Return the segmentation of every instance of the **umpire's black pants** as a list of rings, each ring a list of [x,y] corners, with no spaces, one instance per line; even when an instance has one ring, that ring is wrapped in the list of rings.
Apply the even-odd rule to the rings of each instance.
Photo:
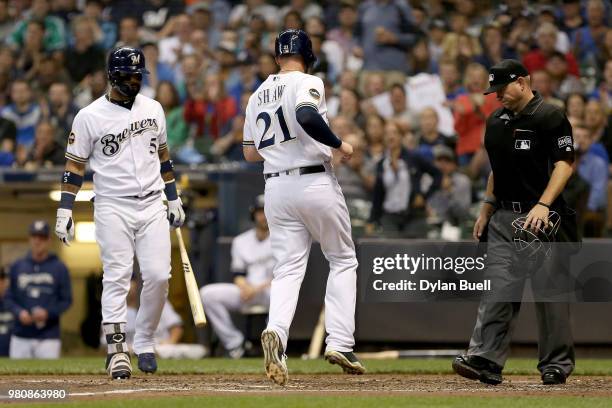
[[[494,362],[503,367],[508,357],[511,338],[520,309],[522,294],[526,279],[530,276],[535,299],[543,299],[547,301],[535,303],[539,334],[539,360],[538,369],[542,372],[550,367],[560,368],[567,376],[571,373],[575,365],[574,348],[569,319],[569,303],[559,301],[566,299],[569,294],[563,287],[569,281],[564,278],[567,263],[555,256],[537,265],[525,263],[524,255],[517,255],[513,241],[512,220],[524,215],[501,209],[493,214],[488,226],[487,265],[486,277],[491,280],[492,290],[489,296],[485,296],[479,305],[477,319],[468,350],[468,355],[477,355]]]

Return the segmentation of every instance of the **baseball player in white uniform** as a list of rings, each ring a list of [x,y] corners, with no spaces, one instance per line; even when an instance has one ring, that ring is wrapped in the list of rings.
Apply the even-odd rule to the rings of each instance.
[[[315,60],[309,36],[302,30],[285,30],[278,35],[275,46],[276,59],[281,72],[269,76],[249,99],[244,129],[243,152],[248,161],[264,161],[265,195],[265,212],[270,229],[272,250],[276,263],[274,267],[268,324],[261,337],[267,376],[277,384],[284,385],[288,379],[285,353],[290,327],[296,308],[300,288],[306,269],[312,239],[319,241],[323,252],[330,266],[325,299],[325,325],[327,333],[325,357],[330,363],[340,365],[346,373],[361,374],[366,370],[353,353],[355,324],[354,320],[356,296],[356,270],[358,265],[351,236],[351,223],[344,198],[331,167],[331,147],[340,150],[345,161],[351,158],[353,148],[335,136],[328,126],[323,81],[319,78],[305,73]]]
[[[102,323],[108,346],[106,365],[107,372],[112,379],[131,377],[131,365],[125,337],[125,326],[127,319],[126,297],[130,287],[134,254],[138,258],[143,281],[140,306],[136,319],[136,330],[133,349],[138,358],[138,368],[145,373],[154,373],[157,367],[154,349],[154,336],[167,295],[171,253],[169,226],[180,227],[185,217],[181,201],[177,194],[172,165],[166,143],[166,127],[163,109],[157,101],[139,94],[143,74],[147,73],[143,54],[138,48],[122,47],[112,51],[108,58],[108,76],[111,87],[110,92],[79,111],[74,120],[66,151],[67,162],[62,182],[62,197],[57,211],[56,234],[67,246],[74,236],[72,209],[76,194],[82,185],[86,162],[90,165],[94,178],[96,239],[100,247],[103,266]],[[168,200],[168,206],[163,206],[162,189]]]
[[[201,288],[201,294],[206,314],[213,328],[219,337],[230,358],[241,358],[245,352],[243,333],[231,321],[230,311],[239,311],[242,307],[258,305],[269,308],[270,286],[274,262],[269,236],[269,230],[264,211],[264,195],[257,197],[255,204],[250,208],[255,227],[235,237],[232,242],[231,253],[231,270],[234,275],[234,283],[216,283],[207,285]]]

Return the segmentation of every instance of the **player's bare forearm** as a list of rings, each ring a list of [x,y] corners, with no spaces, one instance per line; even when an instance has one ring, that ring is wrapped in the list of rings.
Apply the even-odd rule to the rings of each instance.
[[[485,195],[485,200],[495,200],[494,189],[494,176],[492,170],[488,177]],[[489,214],[494,210],[494,206],[490,203],[485,201],[481,207],[481,214],[483,211]]]
[[[254,146],[243,146],[243,152],[245,159],[249,162],[259,162],[264,160],[264,158],[262,157]]]
[[[162,147],[158,152],[160,163],[162,163],[166,162],[170,160],[170,156],[169,151],[167,147]],[[161,175],[164,182],[168,182],[174,180],[175,178],[174,172],[173,170],[169,170],[167,171],[162,171]]]
[[[65,172],[69,172],[83,177],[85,173],[85,164],[80,163],[67,159],[65,167]],[[80,186],[64,182],[63,182],[61,186],[61,191],[72,193],[76,195],[80,189]]]
[[[561,160],[554,163],[554,168],[547,186],[539,201],[550,206],[555,201],[566,185],[573,172],[572,166],[568,161]]]

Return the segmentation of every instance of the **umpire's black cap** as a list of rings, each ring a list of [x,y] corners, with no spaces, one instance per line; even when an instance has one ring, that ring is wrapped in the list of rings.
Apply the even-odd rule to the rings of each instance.
[[[529,73],[523,64],[516,60],[512,59],[505,59],[490,68],[489,79],[489,88],[484,93],[485,95],[496,92],[503,87],[508,84],[515,81],[520,77],[529,76]]]

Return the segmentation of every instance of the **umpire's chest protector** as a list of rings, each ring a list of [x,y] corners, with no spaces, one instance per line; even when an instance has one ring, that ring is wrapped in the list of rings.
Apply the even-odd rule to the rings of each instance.
[[[549,181],[554,163],[560,160],[564,160],[570,163],[575,159],[571,126],[564,113],[560,108],[544,102],[540,95],[536,95],[517,116],[507,109],[499,109],[492,114],[487,121],[485,137],[485,145],[490,161],[494,177],[494,194],[497,199],[512,201],[538,201]]]

